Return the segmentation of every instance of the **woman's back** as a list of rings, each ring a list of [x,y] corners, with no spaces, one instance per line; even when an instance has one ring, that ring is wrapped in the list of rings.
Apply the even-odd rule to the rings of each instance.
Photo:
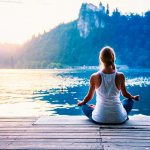
[[[127,119],[127,114],[131,111],[133,104],[133,99],[135,100],[139,100],[139,95],[133,96],[126,90],[125,81],[125,76],[121,73],[116,72],[115,59],[116,59],[114,50],[110,47],[105,47],[101,49],[99,57],[100,63],[103,72],[99,72],[92,75],[90,79],[90,83],[89,90],[87,94],[81,102],[79,100],[78,105],[78,106],[82,106],[83,105],[82,109],[86,116],[90,119],[95,121],[99,123],[122,123],[126,121]],[[92,106],[88,106],[86,103],[92,99],[94,95],[94,94],[96,90],[96,104],[95,108]],[[120,90],[124,97],[129,98],[124,102],[123,100],[123,104],[121,103],[120,98]]]
[[[99,74],[101,77],[101,82],[100,86],[96,89],[96,93],[98,97],[102,99],[106,99],[104,102],[104,103],[108,100],[112,101],[112,99],[119,99],[120,97],[120,90],[118,90],[118,88],[116,86],[115,80],[116,76],[116,72],[115,72],[111,74],[104,74],[103,72],[99,72]]]
[[[117,83],[119,87],[119,82],[117,82],[117,80],[116,76],[117,72],[112,73],[110,74],[106,74],[101,71],[102,72],[98,72],[96,76],[100,76],[99,80],[97,84],[99,84],[99,87],[96,88],[96,105],[94,110],[92,114],[92,118],[97,122],[110,123],[119,123],[124,122],[127,118],[127,114],[120,100],[120,91],[117,86]]]

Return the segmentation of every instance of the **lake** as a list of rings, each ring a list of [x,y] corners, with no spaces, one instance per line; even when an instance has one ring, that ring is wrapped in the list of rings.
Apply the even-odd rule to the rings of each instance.
[[[77,105],[77,100],[82,100],[86,94],[88,90],[89,80],[91,74],[97,71],[96,69],[49,69],[45,70],[23,69],[1,69],[0,72],[0,116],[28,116],[51,115],[83,115],[80,109]],[[133,94],[139,94],[141,98],[139,102],[135,102],[134,107],[130,115],[140,114],[145,115],[150,115],[150,69],[128,69],[126,70],[118,70],[123,72],[126,77],[126,81],[127,89]],[[89,103],[95,103],[95,98]],[[122,95],[120,99],[123,99]]]

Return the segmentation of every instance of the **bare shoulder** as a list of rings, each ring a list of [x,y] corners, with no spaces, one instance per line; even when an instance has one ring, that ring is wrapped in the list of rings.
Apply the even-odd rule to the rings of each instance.
[[[121,72],[117,72],[117,78],[122,81],[126,80],[125,79],[125,75]]]
[[[91,77],[91,78],[95,79],[99,77],[100,75],[100,73],[98,72],[96,72],[92,74]]]
[[[90,80],[91,85],[93,83],[94,84],[96,88],[100,86],[101,82],[101,77],[99,72],[96,72],[92,74]]]

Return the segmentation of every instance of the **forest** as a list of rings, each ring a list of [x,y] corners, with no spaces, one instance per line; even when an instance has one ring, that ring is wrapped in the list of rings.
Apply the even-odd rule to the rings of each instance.
[[[48,32],[45,32],[36,36],[33,35],[31,39],[26,42],[18,48],[18,53],[5,60],[1,59],[0,64],[1,69],[5,61],[5,67],[10,68],[62,68],[72,66],[95,66],[99,65],[98,55],[101,48],[108,45],[114,48],[117,57],[116,62],[117,65],[126,65],[132,68],[150,68],[150,62],[149,64],[150,56],[150,10],[142,14],[122,14],[120,10],[116,9],[111,13],[109,11],[109,4],[105,8],[100,2],[100,6],[98,7],[91,4],[83,3],[80,9],[79,15],[77,19],[69,23],[65,24],[61,24],[56,27]],[[4,57],[0,53],[0,58]]]

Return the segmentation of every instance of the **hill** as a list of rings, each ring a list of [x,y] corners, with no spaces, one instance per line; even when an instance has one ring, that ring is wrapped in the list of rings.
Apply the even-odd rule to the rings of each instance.
[[[99,51],[102,47],[107,45],[111,46],[115,49],[117,57],[117,64],[125,64],[129,66],[134,68],[141,67],[150,68],[150,62],[149,64],[150,54],[150,10],[143,15],[135,14],[122,15],[118,9],[115,9],[111,15],[109,12],[109,4],[105,7],[100,3],[99,7],[92,5],[94,4],[83,3],[80,10],[79,14],[78,19],[66,24],[61,24],[56,27],[50,31],[36,37],[34,36],[22,46],[20,54],[14,58],[14,64],[15,68],[51,68],[56,67],[58,68],[70,66],[80,66],[85,65],[87,66],[98,65],[98,59]]]

